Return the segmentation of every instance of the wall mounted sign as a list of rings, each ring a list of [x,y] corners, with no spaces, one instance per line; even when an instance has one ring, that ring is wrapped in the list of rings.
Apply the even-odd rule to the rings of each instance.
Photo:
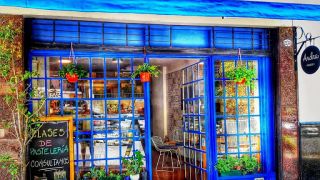
[[[74,179],[74,171],[73,138],[73,121],[72,117],[60,117],[51,117],[41,118],[42,123],[41,127],[33,139],[29,146],[29,178],[27,178],[31,180],[40,179],[49,179],[56,180],[54,179],[65,180]]]
[[[320,53],[319,49],[315,46],[308,46],[303,52],[301,58],[301,65],[304,72],[308,74],[312,74],[316,72],[319,68],[320,62]]]

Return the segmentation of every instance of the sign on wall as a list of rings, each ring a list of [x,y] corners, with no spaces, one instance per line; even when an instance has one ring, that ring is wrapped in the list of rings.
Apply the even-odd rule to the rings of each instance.
[[[316,72],[319,68],[320,62],[320,53],[319,49],[315,46],[308,46],[303,52],[301,58],[301,65],[304,72],[308,74],[312,74]]]
[[[73,122],[72,117],[53,117],[41,118],[42,126],[36,134],[29,146],[29,180],[45,179],[60,180],[65,180],[74,179],[73,144]]]

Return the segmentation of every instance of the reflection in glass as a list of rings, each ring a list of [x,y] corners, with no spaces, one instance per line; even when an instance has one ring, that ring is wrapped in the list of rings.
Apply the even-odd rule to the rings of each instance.
[[[88,80],[79,80],[78,82],[78,86],[77,97],[80,98],[90,98],[90,81]]]
[[[218,148],[216,149],[218,149],[218,153],[225,153],[225,137],[221,136],[218,136],[217,140],[217,144]]]
[[[92,100],[92,114],[94,118],[104,118],[105,116],[105,103],[104,105],[105,101],[103,100]]]
[[[60,69],[60,57],[46,57],[47,63],[46,62],[47,68],[47,72],[48,70],[47,75],[49,77],[59,77],[58,72]],[[68,63],[71,63],[71,61],[68,61]],[[62,65],[65,65],[63,62]]]
[[[78,118],[89,118],[90,116],[91,110],[90,112],[91,107],[90,102],[89,100],[80,100],[78,104]]]
[[[216,98],[215,103],[216,111],[216,115],[223,115],[224,113],[224,100],[220,98]]]
[[[248,100],[246,99],[241,98],[241,100],[239,97],[238,102],[238,114],[240,115],[244,115],[248,114]]]
[[[85,57],[80,57],[82,58],[76,58],[76,61],[77,65],[82,66],[82,67],[85,71],[90,72],[89,63],[90,65],[90,59]],[[63,63],[66,58],[63,58],[62,61]],[[89,72],[88,75],[85,77],[89,77]]]
[[[226,87],[226,96],[233,97],[234,97],[236,93],[235,82],[233,81],[227,81],[225,82],[226,86],[225,89]]]
[[[116,80],[108,80],[107,83],[106,87],[107,89],[107,97],[112,98],[117,98],[118,96],[118,81]]]
[[[247,136],[239,136],[239,140],[240,152],[249,152],[250,150],[249,137]]]
[[[45,72],[44,57],[37,57],[33,56],[32,59],[32,71],[34,71],[38,73],[40,78],[46,77],[45,76]]]
[[[60,101],[58,100],[49,100],[47,105],[49,110],[49,115],[60,115],[61,113]]]
[[[131,70],[131,59],[129,58],[121,58],[119,59],[120,71],[120,78],[130,78],[132,73]]]
[[[224,119],[222,118],[217,118],[216,121],[216,132],[219,136],[219,134],[224,134],[224,128],[225,130],[224,123]]]
[[[117,100],[107,100],[107,117],[110,118],[117,118],[119,117],[119,113],[118,115],[119,111],[118,102]]]
[[[227,149],[228,153],[233,153],[238,152],[237,137],[235,136],[228,136],[227,139]]]
[[[104,59],[102,58],[93,58],[91,59],[92,63],[92,72],[91,77],[94,78],[104,78]]]
[[[259,110],[260,112],[259,105],[259,99],[257,98],[250,98],[250,114],[253,115],[258,115],[260,114]]]
[[[260,117],[258,116],[251,116],[250,121],[250,129],[251,133],[260,133]]]
[[[104,80],[94,80],[92,81],[93,85],[93,93],[92,91],[93,98],[104,98],[104,94],[105,90]]]
[[[132,86],[131,81],[127,80],[125,81],[120,81],[120,96],[123,98],[131,98],[132,96]]]
[[[226,102],[226,111],[227,115],[235,115],[236,113],[236,101],[233,97],[232,99],[227,99]]]
[[[134,83],[134,97],[138,98],[142,98],[144,96],[143,85],[141,81],[137,80],[135,80]]]
[[[116,58],[107,58],[106,61],[106,77],[109,78],[113,78],[118,77],[118,59]]]
[[[249,133],[249,128],[248,119],[245,117],[240,117],[238,121],[238,130],[239,134],[245,134]]]
[[[61,81],[59,80],[54,79],[50,79],[48,80],[47,81],[47,98],[60,98],[61,96],[60,85]]]
[[[75,84],[74,83],[70,83],[66,80],[64,78],[62,86],[63,94],[63,98],[75,98],[76,96],[75,88]]]
[[[237,134],[237,127],[236,120],[233,118],[227,118],[226,123],[226,128],[227,134]]]
[[[134,101],[135,113],[134,111],[135,116],[137,114],[141,116],[144,116],[144,100],[142,99],[137,99]]]

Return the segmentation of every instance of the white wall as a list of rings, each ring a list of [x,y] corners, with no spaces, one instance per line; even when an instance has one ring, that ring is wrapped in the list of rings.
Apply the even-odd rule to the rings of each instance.
[[[165,67],[161,67],[161,72],[162,72],[157,79],[152,80],[151,85],[151,94],[152,114],[152,130],[153,136],[159,136],[163,138],[167,135],[167,88],[166,90],[167,85],[166,76],[167,72],[167,68]]]
[[[299,54],[298,61],[298,77],[299,109],[299,118],[300,122],[316,122],[316,121],[320,122],[320,68],[313,74],[307,74],[302,70],[300,62],[301,58],[300,57],[303,51],[310,43],[308,42],[302,49]],[[320,22],[304,21],[293,21],[293,25],[302,27],[306,33],[311,33],[313,37],[320,36]],[[320,38],[315,40],[315,44],[320,50]],[[300,47],[300,45],[297,46]]]

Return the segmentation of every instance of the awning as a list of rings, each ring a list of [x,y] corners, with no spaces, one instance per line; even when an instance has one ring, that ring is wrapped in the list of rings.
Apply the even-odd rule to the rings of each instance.
[[[147,0],[0,0],[0,6],[9,6],[47,10],[60,10],[67,11],[90,12],[115,13],[125,13],[146,14],[169,15],[192,16],[217,17],[234,17],[257,18],[277,19],[296,20],[309,20],[320,21],[320,5],[310,4],[281,3],[271,2],[261,2],[234,0],[169,0],[165,1]]]

